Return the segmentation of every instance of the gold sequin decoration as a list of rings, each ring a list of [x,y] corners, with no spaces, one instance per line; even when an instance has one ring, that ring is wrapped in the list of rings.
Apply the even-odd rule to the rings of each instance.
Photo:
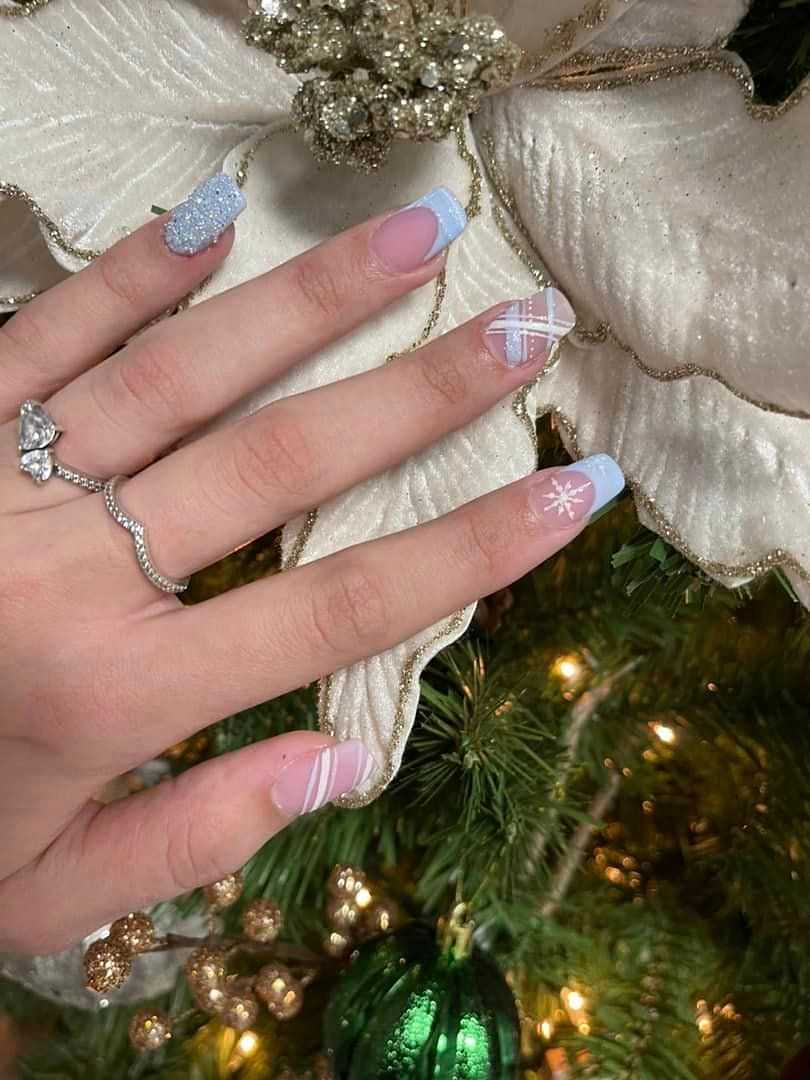
[[[0,7],[0,18],[13,18],[31,15],[37,10],[47,5],[51,0],[24,0],[26,1],[11,7],[5,6]]]

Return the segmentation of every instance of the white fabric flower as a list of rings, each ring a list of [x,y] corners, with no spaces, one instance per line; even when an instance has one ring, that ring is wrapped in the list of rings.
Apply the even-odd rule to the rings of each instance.
[[[540,259],[572,300],[586,334],[574,334],[535,386],[419,455],[286,526],[283,541],[287,562],[303,561],[431,518],[535,469],[534,416],[553,409],[574,453],[609,452],[630,477],[641,517],[722,582],[737,583],[759,574],[769,560],[782,565],[805,600],[810,603],[810,322],[807,299],[810,265],[805,179],[810,173],[810,99],[780,111],[752,110],[741,62],[717,49],[747,10],[748,0],[471,0],[471,9],[499,15],[510,35],[536,57],[524,83],[490,100],[465,134],[468,156],[454,144],[397,147],[388,166],[370,178],[315,166],[302,139],[286,130],[287,108],[298,83],[241,40],[239,0],[52,0],[25,17],[0,18],[0,223],[0,296],[19,298],[84,265],[89,256],[148,219],[151,205],[177,203],[205,174],[247,166],[247,206],[232,255],[197,301],[255,275],[373,212],[411,200],[440,182],[470,200],[483,156],[513,200],[506,241],[493,186],[484,183],[480,210],[449,257],[446,296],[436,312],[430,286],[239,407],[238,412],[369,367],[418,340],[426,326],[437,335],[499,300],[535,291]],[[468,627],[472,606],[393,649],[322,680],[321,722],[341,737],[361,736],[384,767],[364,794],[369,799],[394,775],[416,712],[421,668]],[[702,47],[680,74],[660,47]],[[617,68],[597,82],[594,67]],[[0,0],[0,16],[19,5]],[[644,63],[642,82],[627,76]]]

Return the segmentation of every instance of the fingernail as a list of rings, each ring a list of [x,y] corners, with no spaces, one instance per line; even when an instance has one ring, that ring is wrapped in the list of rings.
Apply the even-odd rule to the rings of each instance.
[[[558,342],[574,328],[576,316],[567,298],[556,288],[547,288],[527,299],[515,302],[496,317],[486,331],[487,345],[491,352],[510,367],[545,362]]]
[[[410,272],[432,259],[454,241],[466,228],[467,216],[463,207],[448,188],[437,187],[422,198],[398,211],[382,223],[370,241],[371,251],[385,268],[396,273]]]
[[[568,528],[589,518],[619,494],[625,488],[625,478],[618,464],[606,454],[597,454],[565,467],[554,473],[540,476],[529,497],[534,512],[550,529]]]
[[[287,817],[292,818],[315,811],[338,796],[346,794],[364,785],[369,778],[374,767],[374,761],[360,740],[352,739],[295,757],[281,772],[271,790],[272,798],[279,810]]]
[[[204,181],[181,203],[173,209],[164,229],[165,242],[171,251],[178,254],[193,255],[210,246],[246,207],[246,198],[233,179],[225,173],[220,173]]]

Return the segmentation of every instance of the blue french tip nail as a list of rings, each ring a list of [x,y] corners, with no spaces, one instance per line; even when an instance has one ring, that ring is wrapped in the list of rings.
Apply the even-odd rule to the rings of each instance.
[[[425,258],[426,262],[436,256],[458,238],[467,226],[468,220],[465,209],[449,189],[441,186],[434,189],[424,196],[411,204],[408,208],[425,207],[431,210],[437,218],[438,224],[437,236],[432,247]]]
[[[598,454],[583,459],[565,467],[561,472],[575,472],[586,475],[593,485],[594,493],[594,502],[590,509],[591,517],[622,492],[626,484],[625,476],[618,464],[608,454]]]
[[[247,203],[244,195],[233,179],[225,173],[220,173],[206,180],[196,187],[188,197],[173,210],[164,230],[165,242],[171,251],[178,254],[191,255],[200,252],[215,242],[224,231],[246,207]]]

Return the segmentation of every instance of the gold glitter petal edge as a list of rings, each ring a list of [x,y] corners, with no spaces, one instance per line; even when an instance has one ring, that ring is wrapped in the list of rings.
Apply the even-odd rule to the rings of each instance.
[[[738,389],[721,373],[713,369],[690,363],[667,369],[659,369],[646,364],[636,352],[619,338],[608,323],[603,323],[593,331],[577,327],[574,336],[584,344],[600,344],[609,341],[626,353],[640,371],[651,379],[660,382],[673,382],[695,377],[704,377],[713,380],[737,398],[762,411],[784,416],[791,419],[810,420],[810,412],[801,409],[793,410],[764,401],[755,399]]]
[[[521,72],[525,76],[536,72],[547,62],[556,56],[561,56],[573,48],[579,32],[598,29],[606,20],[610,13],[611,5],[608,0],[590,0],[579,15],[564,20],[546,31],[544,43],[539,52],[525,56]]]
[[[408,657],[404,665],[400,679],[398,697],[392,736],[394,743],[398,745],[404,733],[407,700],[414,682],[415,670],[427,651],[447,637],[460,630],[465,621],[465,608],[451,616],[434,636],[415,649]],[[359,808],[369,804],[382,793],[394,777],[396,770],[390,758],[385,763],[382,777],[373,788],[362,796],[345,796],[335,800],[336,804],[345,808]],[[335,731],[333,723],[329,716],[332,675],[322,681],[319,699],[319,712],[323,718],[321,725],[323,732],[335,737]]]
[[[570,56],[552,75],[539,77],[526,85],[527,89],[567,91],[602,91],[678,77],[698,72],[710,71],[731,76],[738,84],[743,94],[747,111],[753,119],[763,122],[773,121],[795,107],[810,91],[810,77],[805,78],[784,101],[774,106],[755,102],[755,83],[744,61],[736,54],[717,48],[678,47],[640,50],[620,49],[600,54],[584,52]]]
[[[392,733],[393,744],[398,745],[404,732],[406,705],[413,683],[415,669],[426,651],[461,628],[465,618],[463,609],[454,614],[430,640],[417,647],[407,658],[400,677],[397,704]],[[483,182],[483,176],[475,155],[471,152],[463,129],[455,129],[457,153],[470,171],[470,186],[466,209],[468,219],[472,220],[481,213]],[[335,800],[336,805],[346,808],[359,808],[369,804],[381,794],[397,773],[390,755],[383,767],[382,776],[374,787],[362,796],[345,796]],[[437,278],[433,304],[421,336],[407,350],[412,351],[427,341],[438,323],[446,294],[447,274],[446,268]],[[325,734],[335,737],[334,722],[330,714],[334,675],[329,674],[320,681],[318,700],[319,726]],[[297,565],[317,519],[317,509],[310,513],[295,540],[284,569]],[[523,418],[515,405],[515,413],[523,423],[531,426],[536,447],[536,437],[525,403],[532,385],[521,389],[514,398],[521,398]],[[387,357],[387,362],[399,354]]]
[[[791,570],[804,581],[810,583],[810,571],[801,565],[797,558],[785,550],[777,548],[765,553],[757,559],[743,564],[728,564],[704,558],[694,551],[682,535],[665,515],[658,508],[656,502],[632,476],[626,476],[627,484],[637,505],[654,521],[656,530],[663,539],[687,558],[693,564],[712,576],[757,580],[773,570],[778,568]],[[537,419],[550,415],[565,434],[567,447],[576,461],[586,456],[579,446],[576,424],[557,406],[547,403],[539,407]]]
[[[555,283],[545,270],[543,259],[520,215],[513,192],[509,189],[496,158],[491,132],[483,132],[479,139],[481,156],[490,186],[513,220],[519,235],[515,236],[508,226],[503,212],[497,204],[493,207],[494,220],[503,237],[515,253],[534,275],[540,287]],[[658,382],[672,382],[695,377],[705,377],[713,380],[734,396],[760,410],[793,419],[810,420],[810,412],[801,409],[793,410],[774,403],[753,398],[738,388],[717,370],[689,363],[666,369],[659,369],[647,364],[633,349],[622,341],[608,323],[603,323],[593,330],[577,327],[575,337],[582,343],[601,343],[609,339],[630,357],[642,373]],[[810,93],[810,77],[804,80],[787,100],[776,106],[758,106],[753,101],[754,88],[750,75],[741,60],[734,62],[729,53],[723,53],[720,68],[701,63],[696,69],[685,65],[666,70],[656,70],[654,80],[688,74],[695,70],[716,70],[733,76],[744,89],[749,112],[755,119],[766,122],[781,116]],[[580,90],[607,89],[651,81],[650,77],[625,72],[625,81],[598,85],[570,84],[560,77],[540,80],[528,85],[527,89]],[[718,57],[716,51],[681,48],[648,50],[643,53],[630,50],[621,50],[599,57],[600,64],[607,55],[615,62],[632,56],[665,55],[670,59],[675,56],[687,59],[693,55]],[[592,67],[596,57],[586,53],[586,58]],[[582,53],[570,61],[582,62]],[[544,374],[551,369],[547,364]]]
[[[16,184],[0,181],[0,194],[12,199],[18,199],[25,203],[35,217],[45,228],[51,238],[65,253],[88,262],[101,254],[98,250],[75,246],[65,238],[56,222],[50,218],[30,194]]]

